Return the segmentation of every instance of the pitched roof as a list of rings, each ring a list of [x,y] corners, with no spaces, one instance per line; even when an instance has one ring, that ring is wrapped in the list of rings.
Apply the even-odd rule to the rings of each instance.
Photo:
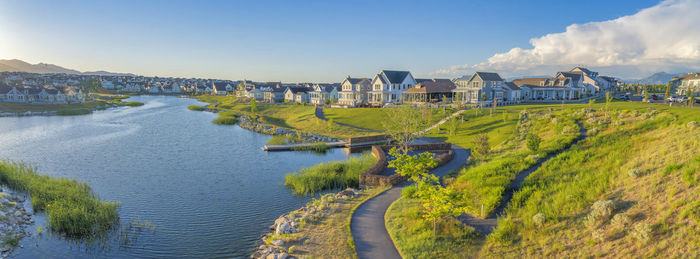
[[[381,73],[383,73],[387,78],[391,84],[399,84],[403,82],[404,80],[410,73],[409,71],[398,71],[386,70],[382,70]]]
[[[309,89],[305,87],[286,87],[294,94],[301,93],[305,93],[309,91]]]
[[[346,79],[350,82],[348,83],[350,83],[354,85],[355,84],[361,83],[361,82],[366,80],[368,81],[371,79],[365,78],[353,78],[348,76]]]
[[[506,82],[505,85],[507,87],[511,90],[515,91],[520,90],[521,90],[520,87],[518,87],[515,83],[511,82]]]
[[[570,78],[574,81],[578,81],[580,80],[582,76],[582,72],[558,72],[557,75],[561,74],[562,75],[565,77],[569,77]]]
[[[424,81],[426,82],[421,82],[417,84],[413,87],[402,92],[407,93],[449,93],[456,88],[455,84],[450,81],[437,81],[439,82],[431,81]]]
[[[513,80],[512,83],[513,83],[518,86],[521,87],[524,85],[541,85],[543,81],[551,80],[554,78],[544,77],[538,77],[536,78],[525,78]]]
[[[214,84],[213,82],[214,88],[218,91],[226,91],[226,85],[228,85],[228,83],[222,82],[215,82]]]
[[[475,72],[475,74],[485,81],[504,81],[497,73],[489,72]]]

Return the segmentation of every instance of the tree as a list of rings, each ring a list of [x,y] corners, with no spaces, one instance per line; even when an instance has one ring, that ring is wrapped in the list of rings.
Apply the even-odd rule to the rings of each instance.
[[[449,134],[452,136],[456,135],[456,133],[458,125],[456,116],[454,117],[452,117],[448,122],[448,126]]]
[[[527,148],[533,152],[537,152],[539,150],[540,142],[541,144],[541,139],[538,135],[534,133],[529,133],[526,139]]]
[[[689,104],[690,107],[694,106],[695,98],[695,87],[693,87],[693,89],[691,91],[690,96],[688,100]]]
[[[400,146],[400,151],[405,154],[409,151],[408,146],[413,140],[423,135],[423,131],[427,126],[429,122],[429,118],[432,114],[428,109],[418,109],[407,105],[402,106],[397,108],[385,109],[388,119],[382,122],[385,129],[386,134],[390,135]]]
[[[666,85],[665,95],[664,98],[664,102],[666,103],[669,97],[671,86],[670,82],[669,84]]]
[[[396,168],[396,173],[402,176],[408,176],[410,180],[416,182],[416,183],[431,180],[433,175],[429,174],[429,170],[437,166],[437,163],[429,152],[425,152],[415,155],[411,155],[405,152],[402,152],[398,147],[393,147],[388,153],[395,158],[387,163],[389,168]]]
[[[490,152],[490,147],[487,134],[483,133],[476,136],[473,142],[474,146],[474,152],[477,156],[478,157],[482,158],[489,154]]]
[[[327,122],[327,128],[328,132],[332,132],[335,128],[335,124],[333,118],[330,118]]]
[[[643,100],[644,103],[648,103],[649,102],[648,97],[648,93],[647,88],[645,85],[643,88],[644,99]]]
[[[331,104],[331,100],[328,98],[327,97],[324,101],[325,106],[326,105],[330,105]]]
[[[258,110],[257,109],[256,99],[254,98],[250,100],[250,105],[251,113],[256,114]]]
[[[588,103],[589,108],[592,108],[592,105],[595,104],[596,100],[595,102],[595,99],[590,99]]]
[[[455,205],[451,198],[452,189],[444,187],[437,182],[437,177],[433,176],[434,178],[433,182],[422,182],[417,189],[416,193],[422,204],[424,209],[423,217],[425,220],[432,221],[433,227],[433,238],[436,238],[436,225],[438,220],[447,216],[458,216],[464,213],[464,209]]]

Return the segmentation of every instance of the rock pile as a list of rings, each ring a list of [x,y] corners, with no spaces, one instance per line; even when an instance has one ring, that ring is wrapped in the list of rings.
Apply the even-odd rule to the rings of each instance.
[[[292,135],[301,137],[301,143],[329,142],[333,142],[338,141],[338,139],[332,138],[311,133],[305,133],[299,132],[277,127],[275,127],[256,121],[245,115],[239,115],[238,120],[238,125],[243,128],[259,133],[269,135]]]
[[[13,251],[18,241],[24,237],[32,234],[25,229],[30,225],[35,222],[32,218],[31,206],[24,196],[18,194],[16,195],[12,195],[0,191],[0,241],[1,241],[7,244],[0,248],[0,257],[5,258],[9,257]]]
[[[257,251],[249,257],[253,259],[279,259],[294,258],[286,252],[291,251],[289,248],[295,243],[303,243],[308,238],[299,232],[302,224],[320,219],[327,214],[332,212],[333,203],[340,203],[358,196],[360,192],[352,188],[348,188],[335,194],[327,194],[318,199],[314,199],[303,207],[284,215],[280,216],[270,227],[271,233],[263,235],[262,240],[267,243],[259,247]]]

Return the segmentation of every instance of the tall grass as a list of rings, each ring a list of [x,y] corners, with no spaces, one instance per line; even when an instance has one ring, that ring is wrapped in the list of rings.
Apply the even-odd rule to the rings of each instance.
[[[0,182],[12,189],[29,192],[34,210],[48,212],[49,226],[52,230],[73,237],[93,237],[103,234],[112,229],[118,224],[119,216],[117,211],[118,203],[101,201],[88,185],[77,181],[63,178],[55,178],[44,175],[38,174],[35,169],[20,163],[1,161],[0,166]]]
[[[322,153],[326,151],[331,148],[329,145],[323,142],[316,142],[309,145],[296,146],[292,148],[295,151],[312,151]]]
[[[219,117],[213,120],[212,123],[219,125],[235,125],[238,121],[238,119],[236,115],[232,113],[224,112],[219,112]]]
[[[359,157],[352,157],[347,160],[323,163],[289,174],[285,175],[285,186],[291,188],[295,194],[312,194],[319,191],[338,188],[355,187],[359,186],[359,175],[375,164],[377,160],[371,154],[367,153]]]
[[[56,115],[63,116],[83,115],[89,114],[93,113],[91,109],[60,109],[56,111]]]
[[[125,106],[135,107],[138,106],[143,106],[144,104],[144,103],[133,101],[129,102],[124,103]]]
[[[272,137],[265,143],[268,145],[285,145],[289,143],[290,142],[289,139],[290,137],[282,135],[276,135]]]
[[[188,106],[189,111],[190,110],[197,111],[204,111],[205,109],[204,107],[197,105],[192,105]]]

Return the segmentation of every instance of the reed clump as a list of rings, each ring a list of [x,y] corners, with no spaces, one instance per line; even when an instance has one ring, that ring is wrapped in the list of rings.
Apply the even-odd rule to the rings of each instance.
[[[359,187],[359,175],[368,169],[376,163],[376,159],[370,154],[365,154],[359,157],[352,157],[347,160],[323,163],[289,174],[285,175],[285,185],[290,188],[297,194],[312,194],[319,191],[339,188],[354,187]]]
[[[38,174],[35,169],[24,164],[6,161],[0,161],[0,183],[5,185],[12,189],[28,192],[30,195],[34,211],[43,211],[47,213],[50,229],[71,237],[94,237],[105,233],[118,225],[119,217],[117,210],[119,203],[101,201],[87,184],[64,178],[56,178],[45,175]]]

